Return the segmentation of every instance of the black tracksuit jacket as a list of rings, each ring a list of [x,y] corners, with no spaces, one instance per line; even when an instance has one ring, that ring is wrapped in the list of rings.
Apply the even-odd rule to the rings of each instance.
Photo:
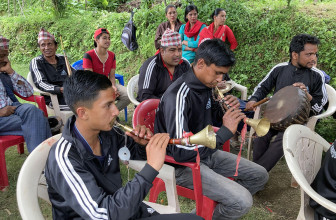
[[[286,62],[285,63],[281,63],[273,67],[263,80],[255,87],[254,91],[249,100],[252,101],[259,101],[266,97],[272,90],[274,87],[274,94],[281,89],[294,83],[298,82],[302,82],[307,88],[308,93],[312,96],[311,105],[313,114],[319,114],[327,102],[327,95],[323,73],[319,69],[315,68],[308,69],[306,68],[298,68],[290,63]]]
[[[160,53],[146,60],[142,66],[140,67],[139,74],[138,88],[138,92],[137,101],[141,102],[148,99],[160,99],[168,87],[177,79],[190,69],[190,63],[186,59],[182,58],[180,64],[176,65],[172,80],[168,71],[166,67],[164,66],[162,58]]]
[[[107,132],[103,131],[99,134],[101,141],[102,153],[106,156],[103,166],[99,161],[92,153],[87,151],[80,141],[73,135],[73,129],[76,118],[73,115],[68,121],[63,131],[61,139],[51,147],[45,170],[45,175],[47,180],[49,197],[52,204],[53,219],[113,219],[122,220],[139,218],[139,216],[146,216],[148,206],[142,202],[152,186],[152,182],[158,173],[154,168],[147,164],[134,178],[123,187],[120,172],[118,150],[125,145],[125,139],[122,131],[118,129],[117,133],[114,129]],[[127,146],[130,150],[132,159],[146,159],[145,147],[137,144],[132,139],[128,137]]]
[[[187,73],[184,74],[169,87],[161,99],[155,118],[155,133],[161,133],[165,132],[169,133],[171,138],[181,138],[185,132],[191,132],[195,134],[207,126],[212,124],[213,118],[216,120],[222,121],[223,113],[219,103],[213,100],[212,93],[212,89],[205,86],[195,75],[191,68]],[[195,162],[197,153],[192,146],[168,145],[167,150],[167,154],[174,157],[177,162]],[[232,132],[223,125],[216,134],[217,148],[221,148],[223,144],[233,136]],[[199,146],[200,159],[203,159],[209,156],[218,149],[211,149],[203,146]]]

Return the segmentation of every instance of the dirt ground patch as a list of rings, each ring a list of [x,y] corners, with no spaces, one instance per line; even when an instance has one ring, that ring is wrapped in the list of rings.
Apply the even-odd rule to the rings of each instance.
[[[254,196],[254,200],[255,206],[259,206],[264,209],[274,214],[272,219],[283,220],[296,219],[300,206],[300,188],[293,188],[290,186],[291,180],[291,174],[288,168],[284,156],[272,170],[271,169],[269,180],[264,190],[258,193]]]

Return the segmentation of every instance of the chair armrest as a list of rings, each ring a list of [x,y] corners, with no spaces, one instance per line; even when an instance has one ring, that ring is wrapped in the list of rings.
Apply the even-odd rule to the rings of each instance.
[[[182,162],[176,162],[173,157],[166,155],[165,158],[165,162],[175,164],[184,166],[189,167],[193,169],[197,168],[197,164],[194,162],[186,162],[180,163]]]
[[[170,166],[171,165],[164,164],[160,170],[158,175],[157,177],[163,180],[165,184],[167,195],[168,203],[168,207],[165,207],[160,205],[160,213],[165,213],[180,212],[180,208],[178,200],[177,191],[176,186],[175,171],[174,167]],[[141,171],[147,162],[147,161],[134,160],[130,160],[129,163],[129,167],[137,171]],[[154,203],[149,203],[150,206],[156,206],[152,204]]]
[[[47,116],[48,118],[48,115],[46,107],[45,101],[43,96],[36,95],[32,95],[28,97],[24,97],[19,94],[15,92],[15,96],[16,95],[20,98],[24,100],[37,103],[38,107],[42,110],[46,118]]]

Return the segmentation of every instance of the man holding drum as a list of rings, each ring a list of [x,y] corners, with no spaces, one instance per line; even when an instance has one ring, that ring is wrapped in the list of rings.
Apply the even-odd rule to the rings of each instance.
[[[266,76],[258,85],[251,96],[249,101],[246,106],[248,110],[252,109],[254,103],[263,99],[274,89],[274,94],[275,94],[284,87],[292,85],[301,89],[305,92],[306,98],[311,104],[310,115],[319,114],[323,108],[327,101],[327,96],[324,77],[322,72],[314,67],[318,53],[318,45],[320,42],[317,37],[306,34],[300,34],[293,37],[293,38],[290,44],[290,61],[276,65],[271,70]],[[268,172],[273,168],[279,159],[283,156],[282,139],[284,131],[270,129],[269,133],[263,137],[259,137],[254,140],[253,161],[265,167]],[[285,111],[292,106],[284,106],[280,111]],[[287,99],[296,98],[294,96],[282,97]],[[271,141],[273,137],[275,137],[273,141]]]

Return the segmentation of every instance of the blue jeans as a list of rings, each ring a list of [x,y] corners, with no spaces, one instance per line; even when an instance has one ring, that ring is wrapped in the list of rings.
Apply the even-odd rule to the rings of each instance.
[[[51,133],[48,121],[46,117],[44,116],[42,111],[33,105],[29,104],[21,104],[17,102],[12,105],[17,107],[15,110],[14,114],[6,117],[0,117],[0,135],[4,136],[5,135],[20,135],[24,136],[25,141],[27,145],[28,151],[31,152],[42,142],[47,138],[51,137]]]
[[[253,203],[252,195],[263,188],[268,180],[268,173],[263,167],[243,158],[241,158],[238,170],[238,175],[235,182],[225,177],[233,177],[235,173],[237,156],[228,152],[217,150],[214,154],[201,161],[200,168],[202,183],[203,194],[213,200],[219,202],[214,211],[213,219],[238,219],[248,212]],[[193,189],[192,170],[188,167],[182,167],[180,168],[176,168],[176,180],[177,184],[188,188]]]

